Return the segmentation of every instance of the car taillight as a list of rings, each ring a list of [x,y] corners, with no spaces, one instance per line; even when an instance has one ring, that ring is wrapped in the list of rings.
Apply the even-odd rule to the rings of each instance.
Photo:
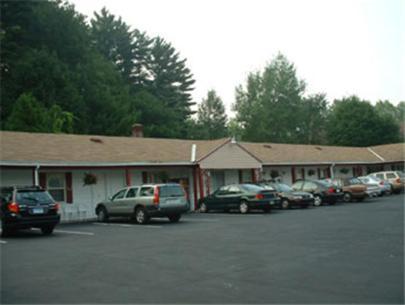
[[[380,185],[384,185],[384,182],[382,181],[380,181]]]
[[[397,178],[396,181],[397,183],[401,183],[401,179],[399,178]]]
[[[335,189],[332,187],[331,186],[328,190],[328,193],[335,193]]]
[[[255,198],[259,200],[260,200],[264,199],[264,195],[259,193],[260,194],[256,194]]]
[[[17,203],[15,202],[13,202],[8,205],[8,210],[11,212],[15,213],[19,213],[19,207]]]
[[[154,192],[153,203],[156,205],[158,205],[160,200],[159,193],[159,187],[155,187]]]
[[[60,207],[60,203],[55,202],[55,207],[56,211],[59,211]]]

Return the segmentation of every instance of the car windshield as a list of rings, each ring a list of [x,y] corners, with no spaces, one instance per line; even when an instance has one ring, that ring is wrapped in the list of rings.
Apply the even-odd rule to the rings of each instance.
[[[326,187],[330,187],[334,185],[329,182],[325,180],[318,180],[317,182],[323,186]]]
[[[251,192],[259,192],[263,190],[263,187],[257,186],[258,185],[248,184],[244,184],[240,185],[240,188],[244,190],[244,191]]]
[[[180,186],[176,185],[165,185],[159,187],[159,195],[162,197],[180,197],[184,196],[184,194],[183,190]]]
[[[262,183],[264,184],[260,184],[259,186],[267,190],[272,190],[272,191],[276,190],[274,185],[269,185],[271,184]]]
[[[16,195],[16,201],[19,203],[25,204],[40,203],[50,203],[53,201],[51,197],[47,192],[43,191],[33,191],[29,190],[31,191],[18,191]]]
[[[350,184],[362,184],[362,182],[357,178],[352,178],[349,180]]]
[[[405,173],[400,171],[395,172],[398,174],[401,179],[405,179]]]
[[[274,185],[277,190],[277,191],[282,192],[291,192],[294,190],[291,187],[285,184],[283,184],[279,183],[281,184],[276,184]]]

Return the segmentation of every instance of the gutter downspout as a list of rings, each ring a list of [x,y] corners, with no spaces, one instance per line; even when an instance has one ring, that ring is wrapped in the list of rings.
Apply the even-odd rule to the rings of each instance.
[[[197,148],[196,144],[192,144],[191,151],[191,162],[193,162],[193,164],[196,160],[196,148]]]
[[[332,163],[330,167],[330,171],[331,177],[329,178],[334,179],[334,169],[336,164],[334,163]]]
[[[40,165],[37,164],[34,171],[34,184],[35,186],[39,186],[39,173]]]

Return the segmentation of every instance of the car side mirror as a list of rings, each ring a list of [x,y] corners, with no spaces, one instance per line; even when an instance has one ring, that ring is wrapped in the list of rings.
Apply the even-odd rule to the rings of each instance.
[[[112,196],[110,196],[107,198],[109,201],[113,201],[112,198]]]

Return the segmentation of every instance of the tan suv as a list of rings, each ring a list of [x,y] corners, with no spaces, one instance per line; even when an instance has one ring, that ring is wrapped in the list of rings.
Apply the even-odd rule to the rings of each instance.
[[[388,181],[391,184],[392,188],[392,192],[396,193],[400,193],[404,188],[405,181],[398,171],[382,171],[378,172],[369,174],[369,176],[373,176],[379,178],[379,179]]]
[[[184,189],[178,184],[170,183],[172,184],[150,184],[138,186],[132,186],[121,189],[109,199],[98,204],[95,211],[99,222],[106,222],[111,217],[121,217],[125,216],[133,218],[138,224],[144,224],[148,222],[151,217],[168,217],[171,222],[179,222],[182,213],[189,211],[189,206]]]

